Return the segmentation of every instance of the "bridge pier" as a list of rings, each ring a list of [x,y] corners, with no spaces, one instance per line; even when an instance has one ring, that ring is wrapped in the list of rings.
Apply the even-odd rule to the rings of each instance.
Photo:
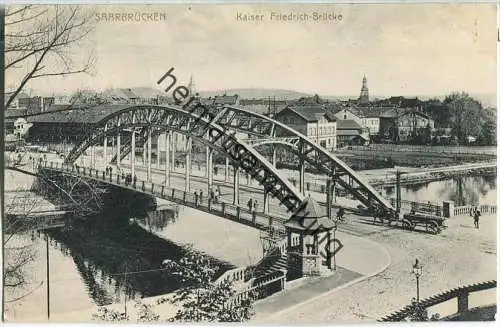
[[[208,188],[208,192],[213,186],[213,173],[214,175],[213,168],[213,149],[208,147],[207,148],[207,168]]]
[[[104,165],[106,166],[108,162],[107,159],[107,139],[108,141],[106,134],[108,129],[106,123],[104,130],[105,132],[103,148],[103,155]]]
[[[263,208],[263,213],[267,214],[268,212],[269,214],[269,205],[270,199],[269,192],[265,190],[264,191]]]
[[[95,147],[93,144],[90,148],[90,167],[94,169],[95,167]]]
[[[156,168],[159,169],[160,169],[160,140],[160,136],[157,137],[156,152]]]
[[[170,157],[169,159],[170,153],[170,132],[166,132],[165,135],[165,142],[164,146],[165,152],[165,185],[170,185],[170,168],[171,170],[170,163]]]
[[[131,169],[132,179],[135,175],[135,156],[136,150],[135,137],[136,137],[135,133],[135,129],[133,126],[132,130],[131,139],[131,153],[130,157],[131,163]],[[132,123],[135,124],[135,113],[132,117]]]
[[[225,169],[224,174],[225,172],[224,179],[226,181],[230,180],[229,179],[229,158],[226,157],[225,160]]]
[[[116,143],[117,149],[117,155],[116,164],[118,168],[120,168],[121,154],[121,141],[120,128],[121,122],[119,117],[117,125],[118,126],[117,137],[117,145]]]
[[[192,139],[189,135],[187,138],[186,150],[185,167],[185,191],[188,192],[190,191],[190,184],[191,164],[191,159],[192,143]]]
[[[233,205],[239,205],[239,184],[240,172],[240,168],[238,167],[234,167],[233,165],[233,172],[234,176],[233,181]]]
[[[210,147],[208,146],[206,146],[206,163],[205,176],[208,180],[209,176],[209,172],[210,168],[209,165],[210,157],[209,159],[210,153]]]
[[[172,130],[170,133],[170,138],[172,149],[171,161],[171,165],[170,167],[171,171],[175,171],[175,157],[176,147],[175,134]]]
[[[148,129],[147,148],[147,181],[150,182],[151,182],[151,163],[152,165],[151,154],[152,150],[151,139],[152,136],[151,129]]]

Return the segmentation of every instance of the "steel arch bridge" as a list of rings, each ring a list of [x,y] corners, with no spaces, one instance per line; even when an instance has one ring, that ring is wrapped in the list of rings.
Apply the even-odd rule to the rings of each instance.
[[[116,163],[118,158],[123,159],[131,152],[132,148],[142,146],[150,139],[166,132],[176,132],[198,141],[228,158],[234,167],[239,167],[262,185],[264,190],[276,198],[290,211],[294,211],[304,199],[305,169],[308,167],[326,175],[333,181],[345,189],[366,206],[383,211],[387,214],[393,215],[395,211],[391,204],[340,159],[300,133],[277,121],[265,116],[247,111],[238,107],[226,106],[208,108],[202,105],[196,105],[188,111],[176,106],[159,106],[137,105],[114,112],[101,120],[82,142],[75,146],[65,160],[66,164],[74,163],[87,148],[102,143],[109,136],[118,136],[124,131],[133,131],[133,137],[126,138],[124,143],[117,146],[116,153],[111,161]],[[298,191],[275,167],[275,150],[279,147],[283,148],[298,157],[300,180]],[[240,137],[237,133],[248,134],[248,139]],[[272,163],[267,159],[270,154]],[[272,149],[271,155],[267,150]]]

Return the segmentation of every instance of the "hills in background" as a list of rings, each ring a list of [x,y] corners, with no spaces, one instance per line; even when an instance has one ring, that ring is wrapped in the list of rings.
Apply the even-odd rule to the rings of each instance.
[[[202,97],[212,97],[225,94],[230,95],[238,94],[241,98],[248,99],[252,99],[271,98],[276,97],[276,100],[281,100],[286,99],[293,100],[305,97],[313,96],[315,94],[282,89],[239,88],[211,91],[198,91]],[[159,89],[148,87],[133,87],[129,90],[142,97],[151,98],[158,96],[163,96],[167,94],[164,91]],[[469,93],[469,95],[481,102],[484,106],[496,108],[497,99],[496,94],[490,94],[486,93],[482,94],[476,93]],[[417,97],[422,100],[436,98],[443,100],[447,95],[412,95],[404,94],[378,95],[374,95],[370,95],[370,99],[374,100],[379,99],[388,98],[392,96],[403,96],[408,98]],[[331,101],[353,99],[357,99],[359,95],[328,95],[318,94],[322,98]],[[51,94],[38,94],[35,90],[31,90],[31,95],[53,96]],[[118,90],[125,90],[123,87]],[[104,92],[108,92],[111,90],[107,90]],[[167,95],[171,95],[170,91]]]

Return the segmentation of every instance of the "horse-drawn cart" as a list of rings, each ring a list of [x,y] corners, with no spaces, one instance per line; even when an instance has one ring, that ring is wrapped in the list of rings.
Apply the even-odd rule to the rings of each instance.
[[[404,229],[411,230],[415,230],[419,227],[425,228],[425,231],[434,234],[438,234],[447,227],[445,223],[446,222],[446,218],[439,216],[424,213],[412,212],[402,215],[402,217],[395,214],[385,213],[378,212],[374,217],[374,222],[378,221],[389,226],[399,227]]]
[[[425,231],[434,234],[438,234],[447,227],[445,223],[446,218],[438,216],[421,213],[409,213],[403,215],[403,219],[401,220],[403,228],[410,230],[415,230],[418,226],[425,228]]]

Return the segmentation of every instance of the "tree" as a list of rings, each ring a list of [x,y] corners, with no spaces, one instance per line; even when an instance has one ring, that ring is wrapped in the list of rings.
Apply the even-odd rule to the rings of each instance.
[[[252,303],[252,296],[240,303],[231,301],[233,297],[236,293],[231,282],[226,281],[220,282],[216,282],[213,280],[218,268],[212,264],[208,257],[195,251],[190,246],[186,250],[186,255],[178,263],[168,260],[164,262],[166,268],[178,277],[179,281],[183,287],[175,292],[174,297],[169,300],[165,300],[176,304],[180,304],[181,308],[170,321],[181,322],[243,322],[248,320],[253,316]]]
[[[452,126],[452,132],[460,144],[467,144],[467,136],[477,136],[481,131],[484,120],[481,114],[482,107],[480,103],[472,98],[466,93],[453,93],[446,97],[444,103],[451,116]]]
[[[112,102],[110,98],[103,93],[99,93],[95,91],[91,90],[79,90],[72,95],[70,99],[71,104],[76,107],[93,107],[104,104],[108,104]]]
[[[415,321],[419,322],[426,321],[437,321],[441,318],[439,314],[434,314],[430,316],[428,312],[421,304],[417,302],[415,298],[413,298],[412,301],[411,305],[409,309],[410,310],[406,320],[409,321]]]
[[[477,143],[481,145],[496,145],[496,125],[495,121],[491,119],[487,119],[485,123],[483,125],[481,132],[478,136]]]
[[[79,57],[82,53],[84,39],[92,30],[94,26],[93,13],[89,10],[81,6],[55,5],[25,5],[19,6],[13,5],[7,7],[5,13],[5,74],[9,83],[14,84],[12,93],[8,95],[5,107],[9,107],[18,94],[27,86],[30,81],[41,78],[48,78],[56,76],[63,76],[89,72],[94,63],[94,59],[91,49],[83,59]],[[78,48],[78,52],[71,52],[72,47]]]
[[[177,262],[165,260],[163,264],[168,272],[176,276],[182,288],[176,290],[171,298],[164,297],[158,300],[157,304],[167,303],[178,304],[180,308],[174,317],[170,318],[168,322],[243,322],[249,320],[254,314],[252,309],[253,295],[240,302],[233,301],[236,291],[230,281],[217,282],[213,280],[218,270],[218,267],[212,263],[209,257],[196,251],[190,246],[185,248],[186,255]],[[127,321],[131,318],[125,313],[103,307],[93,316],[94,319],[104,321]],[[137,322],[150,322],[159,320],[159,315],[153,311],[153,306],[136,301],[137,315]]]

